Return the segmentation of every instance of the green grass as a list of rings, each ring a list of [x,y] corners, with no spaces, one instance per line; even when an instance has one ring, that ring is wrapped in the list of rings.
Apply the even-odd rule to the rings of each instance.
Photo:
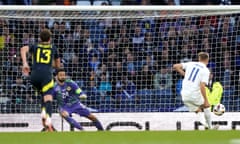
[[[54,133],[42,132],[24,132],[14,133],[10,132],[4,133],[0,133],[0,144],[240,144],[240,131],[151,131],[117,132],[113,132],[107,131],[105,132],[58,132]]]

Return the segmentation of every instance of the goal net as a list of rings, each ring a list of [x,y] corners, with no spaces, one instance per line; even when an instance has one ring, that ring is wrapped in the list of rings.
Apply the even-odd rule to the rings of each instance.
[[[34,92],[33,88],[29,81],[22,76],[21,67],[22,65],[19,50],[21,46],[33,44],[39,42],[39,32],[46,27],[52,31],[52,42],[58,48],[61,58],[62,64],[66,70],[69,78],[75,81],[87,93],[88,99],[81,101],[94,111],[103,113],[112,112],[162,112],[185,111],[180,97],[181,83],[182,77],[172,70],[172,65],[177,63],[197,60],[197,54],[202,51],[209,52],[210,56],[210,62],[208,66],[214,76],[210,83],[209,89],[213,96],[221,95],[221,91],[213,82],[220,82],[223,88],[222,96],[220,102],[224,104],[227,112],[235,112],[240,110],[239,104],[239,100],[240,36],[239,26],[240,22],[240,14],[238,9],[230,7],[223,10],[223,8],[209,9],[201,7],[197,9],[189,7],[185,9],[174,7],[103,7],[99,7],[52,7],[48,8],[44,7],[1,7],[0,13],[0,113],[10,114],[19,113],[40,113],[40,96]],[[57,112],[57,107],[55,102],[54,107],[54,112]]]

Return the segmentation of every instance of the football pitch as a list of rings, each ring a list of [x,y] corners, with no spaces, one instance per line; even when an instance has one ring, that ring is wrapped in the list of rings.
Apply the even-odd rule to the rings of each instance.
[[[3,144],[240,144],[240,131],[217,131],[211,130],[209,131],[147,131],[115,132],[111,131],[97,132],[57,132],[53,133],[43,132],[15,132],[17,133],[10,132],[0,133],[0,143]]]

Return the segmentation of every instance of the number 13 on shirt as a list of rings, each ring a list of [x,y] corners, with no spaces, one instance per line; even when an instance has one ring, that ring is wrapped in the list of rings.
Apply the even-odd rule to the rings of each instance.
[[[38,47],[37,52],[36,62],[39,63],[49,64],[51,59],[51,50],[47,49],[39,49]]]

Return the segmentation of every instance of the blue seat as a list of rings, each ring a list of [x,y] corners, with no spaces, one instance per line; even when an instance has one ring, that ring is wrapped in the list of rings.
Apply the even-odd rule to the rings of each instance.
[[[172,94],[171,90],[165,89],[163,90],[155,90],[154,95],[156,96],[154,98],[156,99],[158,103],[164,104],[168,104],[172,102],[173,98],[172,100]]]
[[[148,111],[150,108],[151,110],[151,108],[153,101],[152,102],[153,91],[150,89],[141,89],[143,90],[138,90],[137,92],[137,96],[139,99],[139,105],[140,103],[139,107],[144,111]],[[144,109],[146,110],[143,110]]]

